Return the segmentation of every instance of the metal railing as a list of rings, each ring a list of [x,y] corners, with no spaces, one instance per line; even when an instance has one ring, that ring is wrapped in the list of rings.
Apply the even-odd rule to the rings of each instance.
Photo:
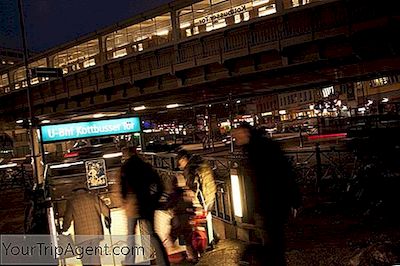
[[[231,198],[231,191],[229,179],[229,161],[227,158],[213,157],[202,157],[208,161],[214,172],[216,180],[217,189],[214,209],[212,211],[213,216],[226,222],[233,222],[233,212]],[[158,172],[162,179],[167,193],[172,192],[176,175],[184,173],[177,168],[176,154],[166,153],[155,153],[143,152],[141,154],[143,159],[153,165],[154,169]]]
[[[5,189],[16,188],[31,188],[33,184],[32,175],[32,169],[22,164],[11,168],[6,168],[0,169],[0,181],[1,191]]]
[[[291,162],[294,170],[297,176],[297,183],[302,187],[307,186],[311,188],[311,191],[305,191],[305,193],[329,193],[329,191],[320,191],[325,182],[334,183],[342,183],[346,182],[352,177],[355,165],[355,158],[353,153],[347,150],[334,147],[326,148],[321,148],[318,143],[316,146],[308,150],[290,151],[286,151],[285,154]],[[205,156],[202,158],[208,161],[214,172],[216,180],[217,188],[215,207],[212,213],[215,218],[224,220],[226,222],[233,222],[233,207],[231,198],[230,175],[230,170],[231,162],[228,156],[224,157],[217,157]],[[141,153],[143,157],[156,168],[169,187],[171,184],[173,177],[182,172],[176,169],[177,164],[176,159],[176,154]]]

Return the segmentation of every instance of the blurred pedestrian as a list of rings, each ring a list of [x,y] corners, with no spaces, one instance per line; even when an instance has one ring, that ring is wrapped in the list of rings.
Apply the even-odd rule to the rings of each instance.
[[[66,232],[69,228],[73,220],[74,224],[75,244],[81,246],[86,250],[90,247],[92,249],[100,245],[100,241],[104,239],[104,233],[101,218],[101,214],[103,214],[106,228],[110,228],[111,224],[111,220],[110,211],[106,204],[96,195],[89,192],[86,187],[82,186],[73,190],[73,196],[69,199],[68,199],[63,221],[61,232]],[[83,254],[81,260],[83,265],[101,265],[100,257],[99,254]]]
[[[145,231],[140,234],[150,234],[151,246],[155,249],[157,265],[169,265],[167,254],[158,235],[154,231],[154,214],[162,194],[164,190],[162,182],[160,177],[150,164],[146,163],[137,155],[135,147],[128,147],[123,149],[123,154],[124,158],[129,158],[123,162],[121,169],[121,193],[125,204],[125,208],[128,219],[128,232],[130,240],[130,244],[134,247],[133,236],[135,233],[136,225],[139,223],[145,226],[140,226],[141,230]],[[126,257],[126,263],[131,264],[135,262],[135,254],[131,254]]]
[[[166,240],[165,245],[169,248],[173,248],[176,240],[179,239],[180,245],[184,241],[186,248],[186,260],[189,262],[196,262],[197,258],[192,244],[192,227],[190,223],[190,218],[195,215],[195,209],[193,205],[194,197],[194,192],[187,187],[183,176],[178,174],[177,178],[174,191],[170,196],[167,207],[172,213],[171,225],[171,229],[169,234],[169,238]]]
[[[180,170],[183,170],[183,174],[186,180],[186,183],[189,189],[190,189],[195,193],[197,202],[196,203],[201,205],[205,210],[210,211],[212,210],[214,206],[216,190],[216,186],[213,171],[211,167],[208,162],[199,156],[190,153],[186,150],[181,149],[177,155],[177,160]]]
[[[206,216],[205,218],[207,226],[208,244],[212,244],[218,241],[217,235],[213,229],[211,212],[214,206],[216,194],[216,185],[213,171],[208,162],[199,156],[190,153],[186,150],[183,149],[178,152],[177,157],[178,166],[182,170],[188,189],[192,191],[194,201],[193,202],[194,207],[200,209]],[[200,242],[199,247],[203,246]]]
[[[292,209],[294,215],[300,204],[300,196],[298,188],[295,182],[295,176],[291,166],[279,146],[270,139],[263,137],[263,134],[252,127],[248,123],[243,123],[233,130],[233,135],[235,139],[235,144],[241,148],[245,158],[242,163],[244,177],[248,179],[252,193],[247,195],[249,207],[253,205],[253,207],[248,208],[254,212],[249,214],[249,217],[254,217],[254,222],[262,227],[265,233],[263,239],[264,252],[261,253],[265,256],[261,265],[272,265],[277,266],[286,265],[285,256],[284,233],[284,226],[288,219]]]

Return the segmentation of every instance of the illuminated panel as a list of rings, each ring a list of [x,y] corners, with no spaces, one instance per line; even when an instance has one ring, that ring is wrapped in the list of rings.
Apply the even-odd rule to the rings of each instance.
[[[237,174],[231,174],[231,178],[232,194],[233,199],[234,211],[235,216],[242,217],[243,217],[242,203],[241,198],[240,186],[239,182],[239,178]]]
[[[82,122],[59,124],[41,126],[41,130],[42,138],[43,143],[47,143],[52,142],[69,140],[76,139],[81,139],[114,135],[127,134],[133,133],[140,132],[140,119],[137,117],[131,117],[127,118],[110,119]]]

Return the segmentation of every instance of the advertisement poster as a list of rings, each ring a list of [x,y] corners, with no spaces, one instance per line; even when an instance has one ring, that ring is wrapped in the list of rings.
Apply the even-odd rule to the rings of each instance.
[[[85,163],[87,182],[88,187],[90,190],[102,188],[107,187],[107,182],[106,169],[105,160],[103,159],[98,159],[94,160],[86,161]]]

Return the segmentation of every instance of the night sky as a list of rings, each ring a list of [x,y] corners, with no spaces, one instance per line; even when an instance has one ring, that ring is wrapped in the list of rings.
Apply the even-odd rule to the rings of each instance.
[[[39,52],[72,40],[84,35],[106,27],[135,15],[171,1],[172,0],[68,0],[23,0],[28,47],[32,51]],[[0,0],[0,46],[12,48],[21,48],[22,44],[20,36],[18,10],[18,0]]]

